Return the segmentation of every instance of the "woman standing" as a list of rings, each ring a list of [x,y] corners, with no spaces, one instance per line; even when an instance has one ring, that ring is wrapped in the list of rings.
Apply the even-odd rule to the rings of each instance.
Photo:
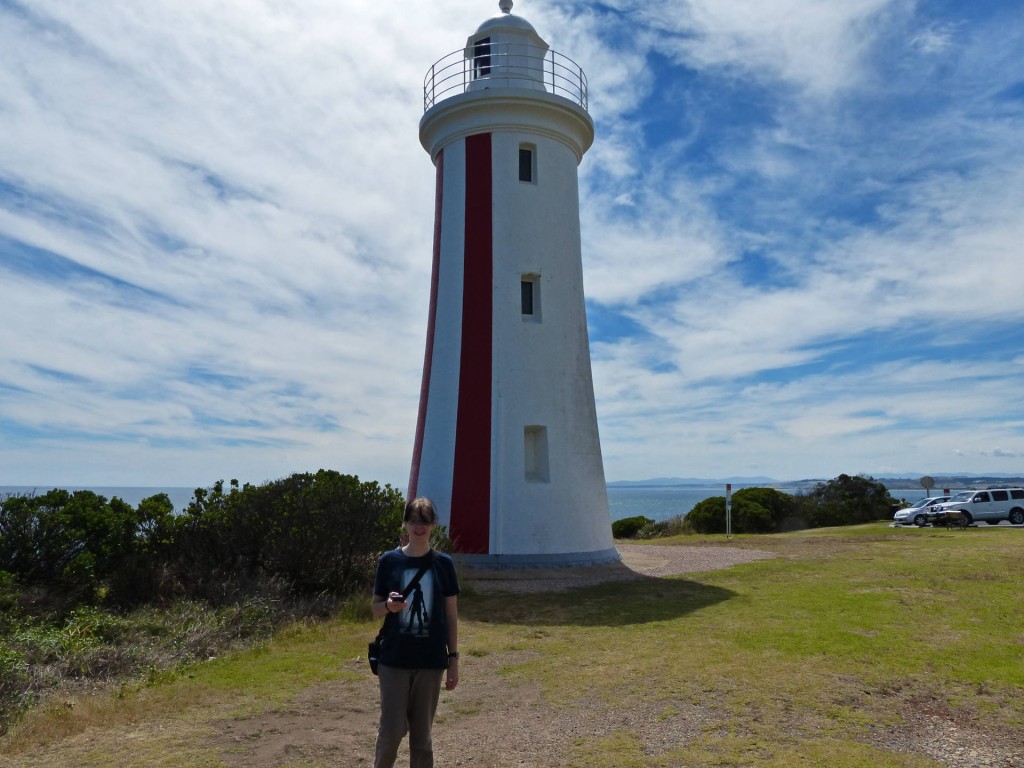
[[[392,768],[401,741],[408,730],[411,768],[433,768],[431,729],[439,698],[442,676],[447,690],[453,690],[459,682],[457,596],[460,591],[453,562],[450,556],[430,548],[430,536],[437,519],[433,501],[420,497],[407,502],[404,515],[404,527],[409,543],[382,555],[378,563],[371,606],[375,617],[385,619],[378,669],[381,703],[381,713],[373,768]]]

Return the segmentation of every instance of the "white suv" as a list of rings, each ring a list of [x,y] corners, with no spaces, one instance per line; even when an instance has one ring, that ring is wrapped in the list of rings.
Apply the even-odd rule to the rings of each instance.
[[[1007,488],[958,492],[949,501],[931,508],[928,512],[959,511],[967,518],[967,525],[980,520],[990,524],[996,524],[1005,519],[1016,525],[1024,524],[1024,488]]]

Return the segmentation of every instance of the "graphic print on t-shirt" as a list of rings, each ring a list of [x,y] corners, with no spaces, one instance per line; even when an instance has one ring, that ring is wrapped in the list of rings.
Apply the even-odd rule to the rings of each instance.
[[[429,637],[430,616],[429,612],[432,601],[434,584],[432,571],[427,570],[411,592],[405,596],[406,605],[400,615],[400,633],[420,637]],[[413,577],[419,568],[407,568],[403,575],[403,582],[408,583]]]

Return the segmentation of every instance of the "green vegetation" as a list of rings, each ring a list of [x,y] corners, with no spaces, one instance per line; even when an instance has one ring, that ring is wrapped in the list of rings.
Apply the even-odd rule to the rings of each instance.
[[[47,691],[71,684],[158,676],[170,669],[270,635],[274,629],[304,616],[327,616],[351,594],[367,594],[378,553],[396,544],[404,501],[398,490],[322,469],[316,473],[297,474],[259,486],[216,483],[209,489],[198,489],[184,514],[176,514],[166,494],[147,498],[134,509],[118,498],[109,500],[89,491],[54,490],[41,495],[7,497],[0,502],[0,732]]]
[[[613,521],[612,526],[612,533],[614,538],[621,539],[635,538],[645,528],[654,524],[653,520],[644,516],[634,516]]]
[[[489,750],[515,749],[499,713],[482,725],[480,719],[501,700],[523,696],[559,734],[543,764],[590,768],[754,766],[761,768],[939,768],[929,750],[947,734],[962,749],[1019,749],[1019,724],[1024,716],[1024,597],[1016,577],[1024,554],[1024,536],[1010,527],[959,530],[895,529],[875,523],[765,535],[691,536],[659,540],[660,545],[752,547],[781,555],[727,570],[599,585],[563,593],[490,594],[468,589],[460,602],[464,685],[441,704],[445,733],[483,726]],[[338,689],[373,698],[368,671],[357,660],[376,627],[363,615],[280,631],[268,646],[192,667],[188,675],[134,690],[89,697],[73,707],[39,708],[0,747],[11,768],[32,766],[148,764],[121,760],[126,723],[131,723],[131,752],[185,768],[221,765],[216,746],[204,741],[223,719],[267,715],[297,699],[308,686],[331,680],[356,687]],[[324,756],[293,763],[311,766],[332,765]],[[467,699],[480,675],[483,699]],[[89,728],[89,741],[65,738]],[[585,722],[584,727],[560,730],[561,722]],[[331,725],[344,732],[346,720]]]
[[[888,493],[884,485],[869,477],[842,475],[823,483],[819,483],[809,492],[796,495],[787,494],[770,488],[747,488],[739,490],[732,496],[731,530],[736,533],[768,533],[811,528],[852,525],[890,518],[898,503]],[[720,495],[702,500],[681,520],[669,521],[661,526],[655,524],[644,530],[648,537],[671,535],[681,527],[685,533],[724,533],[726,529],[726,498]]]
[[[669,731],[695,727],[692,737],[653,754],[648,731],[639,725],[578,739],[571,762],[552,763],[577,766],[763,766],[882,767],[938,766],[924,757],[882,749],[887,731],[898,731],[912,738],[932,718],[963,736],[975,729],[1014,744],[1024,708],[1024,642],[1020,623],[1024,602],[1014,571],[1024,555],[1024,539],[1017,530],[898,530],[877,524],[733,538],[733,546],[773,550],[783,557],[710,573],[593,587],[557,597],[474,596],[462,613],[480,623],[466,629],[466,645],[504,652],[529,649],[535,656],[512,665],[505,673],[523,685],[538,685],[553,708],[570,710],[594,699],[605,703],[601,714],[611,723],[662,722]],[[727,545],[722,536],[692,536],[659,541],[658,545]]]

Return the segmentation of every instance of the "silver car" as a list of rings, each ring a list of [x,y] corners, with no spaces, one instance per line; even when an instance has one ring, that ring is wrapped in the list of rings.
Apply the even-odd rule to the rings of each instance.
[[[929,508],[947,501],[952,497],[948,496],[935,496],[921,499],[910,506],[896,512],[893,519],[895,524],[900,525],[924,525],[927,520],[927,512]]]

